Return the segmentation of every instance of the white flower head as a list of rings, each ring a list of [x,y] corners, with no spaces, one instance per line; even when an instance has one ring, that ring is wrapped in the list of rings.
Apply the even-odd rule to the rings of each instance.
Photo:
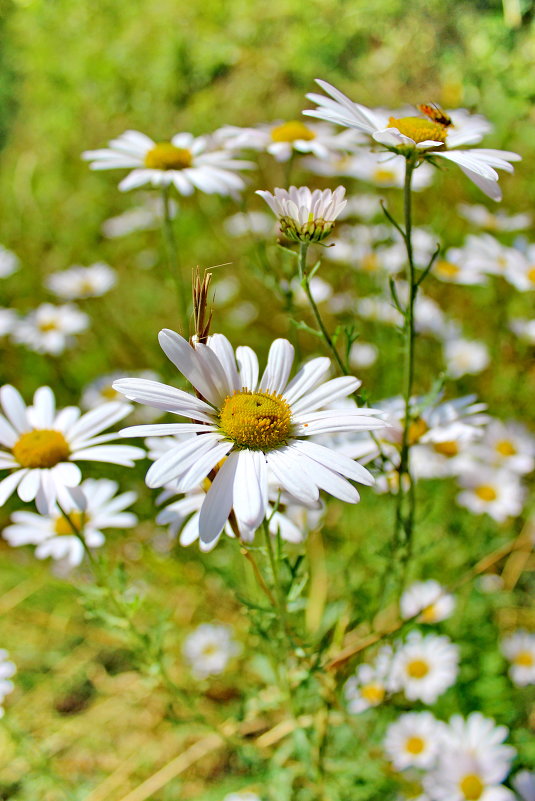
[[[429,712],[415,712],[401,715],[395,722],[389,725],[386,732],[383,746],[389,758],[397,770],[403,770],[409,767],[428,769],[435,763],[441,743],[441,735],[444,725],[440,722]]]
[[[144,134],[130,129],[109,143],[109,148],[84,152],[81,157],[91,162],[90,166],[92,170],[131,169],[130,174],[119,183],[120,191],[126,191],[147,185],[160,188],[174,186],[180,195],[190,196],[196,188],[204,193],[236,196],[246,185],[237,171],[255,166],[249,162],[237,160],[228,151],[211,149],[208,137],[195,137],[190,133],[178,133],[170,141],[157,143]]]
[[[518,154],[507,151],[468,147],[479,142],[490,129],[488,121],[480,116],[471,116],[464,110],[446,113],[437,108],[426,106],[419,107],[423,116],[407,116],[396,118],[379,111],[374,111],[350,100],[347,96],[325,81],[316,80],[327,96],[313,93],[306,96],[318,105],[317,109],[304,111],[305,115],[318,118],[362,132],[388,150],[416,160],[421,163],[441,158],[455,163],[483,192],[494,200],[501,200],[501,192],[498,185],[499,176],[496,169],[512,172],[511,162],[521,160]]]
[[[446,363],[446,368],[450,377],[455,379],[467,374],[478,374],[487,368],[490,362],[490,355],[487,346],[482,342],[456,338],[445,341],[444,348],[444,355]]]
[[[501,646],[502,651],[510,663],[509,674],[515,685],[523,686],[535,684],[535,633],[530,633],[520,630],[503,639]]]
[[[176,492],[185,493],[198,486],[224,458],[202,505],[199,520],[200,539],[206,546],[219,536],[233,508],[240,529],[256,530],[264,518],[268,503],[268,487],[280,488],[302,504],[309,505],[318,502],[320,488],[347,502],[358,503],[359,494],[346,478],[371,485],[374,480],[366,469],[344,455],[308,439],[322,433],[383,428],[384,424],[374,409],[355,408],[343,413],[328,406],[338,399],[350,395],[361,384],[356,378],[346,376],[321,383],[330,366],[330,360],[321,356],[305,364],[293,379],[289,381],[294,355],[293,346],[285,339],[275,340],[270,348],[267,367],[260,379],[257,355],[248,346],[240,347],[235,352],[226,337],[217,334],[210,337],[207,344],[198,343],[194,347],[175,332],[165,329],[159,335],[160,344],[168,357],[197,390],[201,398],[156,382],[133,378],[118,380],[113,386],[128,398],[191,419],[195,422],[130,427],[121,433],[125,436],[161,436],[187,433],[187,439],[155,462],[146,474],[148,487],[162,487],[176,480]]]
[[[40,515],[30,512],[22,511],[16,512],[11,516],[12,524],[5,528],[2,535],[11,546],[17,547],[29,544],[36,546],[35,554],[38,559],[50,558],[63,561],[70,568],[80,564],[84,555],[84,548],[81,537],[89,549],[101,547],[104,543],[105,539],[102,529],[111,528],[132,528],[137,522],[136,516],[124,510],[136,500],[136,493],[130,491],[117,496],[118,484],[107,479],[86,479],[80,486],[76,498],[65,496],[63,510],[71,520],[66,518],[57,506],[52,507],[48,515]]]
[[[349,361],[352,367],[365,369],[371,367],[377,360],[379,353],[377,346],[371,343],[359,341],[353,343],[349,352]]]
[[[442,755],[437,768],[429,772],[424,778],[424,785],[432,801],[515,801],[515,797],[511,790],[505,787],[501,783],[507,774],[500,763],[494,764],[490,761],[471,756],[461,752],[447,750]]]
[[[522,424],[515,421],[503,421],[493,418],[486,427],[483,438],[474,446],[473,451],[475,457],[485,464],[494,466],[498,468],[504,468],[520,475],[532,472],[535,466],[535,438],[532,432]]]
[[[61,505],[70,503],[70,491],[81,482],[81,472],[76,461],[96,461],[133,467],[134,460],[144,457],[143,449],[122,444],[109,444],[118,435],[101,433],[124,418],[132,408],[127,403],[107,403],[83,415],[78,408],[71,406],[56,412],[55,397],[50,387],[41,387],[35,392],[32,406],[27,407],[17,390],[8,384],[0,388],[0,401],[4,414],[0,416],[0,470],[9,470],[9,475],[0,482],[0,507],[17,490],[20,499],[26,502],[35,500],[40,513],[45,515],[58,499]]]
[[[20,265],[18,257],[14,253],[0,244],[0,278],[8,277],[18,270]]]
[[[523,770],[517,773],[512,782],[514,788],[523,801],[535,801],[535,772],[531,772],[527,770]]]
[[[391,689],[392,651],[388,645],[380,649],[373,663],[365,663],[358,666],[354,675],[349,678],[345,684],[344,689],[348,710],[351,714],[358,714],[381,704]]]
[[[4,649],[0,649],[0,718],[4,716],[5,712],[3,705],[4,700],[7,695],[13,691],[14,687],[13,682],[10,680],[16,672],[16,667],[14,663],[10,661],[8,652]]]
[[[451,717],[444,731],[443,740],[445,752],[462,753],[474,758],[500,765],[505,776],[516,753],[514,748],[503,744],[509,733],[507,726],[497,726],[494,720],[486,717],[478,712],[472,712],[466,719],[457,714]]]
[[[261,797],[254,793],[246,791],[241,792],[227,794],[222,801],[261,801]]]
[[[530,344],[535,344],[535,319],[519,318],[513,318],[510,322],[510,329],[518,338]]]
[[[458,205],[458,211],[460,215],[473,224],[489,231],[499,231],[506,232],[522,230],[529,227],[532,221],[532,216],[528,213],[522,213],[510,215],[504,212],[493,212],[483,205],[471,205],[462,203]]]
[[[183,653],[191,668],[194,675],[199,678],[204,678],[222,673],[226,667],[230,659],[240,653],[241,648],[232,638],[232,631],[230,627],[222,624],[200,624],[185,640],[183,646]]]
[[[109,265],[102,263],[96,263],[88,267],[77,266],[49,275],[45,282],[48,289],[61,298],[71,300],[102,296],[116,284],[116,273]]]
[[[281,232],[291,240],[299,242],[317,242],[326,238],[333,229],[335,220],[346,205],[345,194],[345,187],[339,186],[333,193],[330,189],[312,191],[307,187],[298,188],[291,186],[289,191],[284,189],[276,188],[273,196],[270,192],[258,189],[255,193],[261,196],[279,219]]]
[[[94,409],[104,403],[112,401],[122,401],[123,397],[118,391],[113,388],[113,383],[119,379],[127,377],[127,373],[117,371],[110,374],[100,376],[84,388],[81,399],[81,407],[86,410]],[[163,414],[161,410],[143,406],[132,409],[132,420],[138,422],[152,422]],[[144,370],[137,373],[138,377],[155,381],[160,378],[155,372],[148,370]]]
[[[456,500],[459,505],[466,508],[475,515],[487,514],[499,523],[504,522],[507,518],[518,516],[522,511],[526,495],[526,491],[516,474],[506,469],[496,469],[482,463],[472,462],[458,477],[458,483],[462,490],[457,496]]]
[[[398,645],[393,657],[392,674],[393,683],[396,689],[402,690],[406,697],[411,701],[420,700],[427,704],[431,704],[450,687],[454,684],[457,677],[459,655],[458,648],[447,636],[438,636],[433,634],[423,635],[418,631],[411,631],[407,637],[405,643]]]
[[[58,306],[48,303],[43,303],[24,318],[16,322],[12,334],[13,340],[39,353],[46,353],[59,356],[67,347],[71,347],[75,343],[74,335],[86,330],[89,325],[89,317],[72,304]]]
[[[0,308],[0,337],[5,337],[13,332],[17,324],[18,316],[14,309],[8,308]]]
[[[337,178],[344,177],[356,178],[367,182],[379,188],[397,187],[402,188],[404,183],[405,161],[404,156],[391,153],[378,153],[360,149],[360,151],[346,156],[335,156],[328,160],[306,159],[304,165],[314,174]],[[414,191],[420,191],[431,185],[434,175],[434,171],[430,164],[423,163],[414,174],[412,187]]]
[[[400,601],[401,614],[404,620],[417,616],[420,623],[434,623],[442,621],[450,617],[455,607],[455,598],[443,588],[436,580],[431,580],[414,582],[403,592]]]

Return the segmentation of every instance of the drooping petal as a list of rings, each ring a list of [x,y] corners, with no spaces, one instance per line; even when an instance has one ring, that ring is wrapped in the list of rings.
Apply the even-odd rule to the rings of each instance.
[[[210,370],[205,361],[201,360],[196,350],[185,339],[175,332],[169,329],[163,329],[158,336],[160,344],[165,353],[170,360],[200,394],[204,398],[214,406],[219,406],[221,399],[221,395],[214,384]]]
[[[218,472],[206,497],[200,512],[199,521],[199,532],[201,543],[205,546],[210,545],[221,533],[232,509],[233,501],[233,491],[235,476],[238,465],[238,454],[234,451],[226,460]]]
[[[254,530],[258,528],[265,516],[267,505],[267,477],[266,458],[261,451],[249,451],[245,450],[238,453],[238,464],[235,475],[234,486],[234,509],[239,522],[244,524],[248,528]]]

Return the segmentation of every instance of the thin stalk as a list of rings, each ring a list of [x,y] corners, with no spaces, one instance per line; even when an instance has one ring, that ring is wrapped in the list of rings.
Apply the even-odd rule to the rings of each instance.
[[[169,192],[169,187],[162,187],[162,202],[163,212],[162,219],[164,240],[165,242],[168,270],[171,278],[175,285],[179,310],[183,332],[187,336],[189,325],[189,306],[187,298],[187,292],[182,273],[179,257],[179,253],[175,235],[171,212],[171,206]]]

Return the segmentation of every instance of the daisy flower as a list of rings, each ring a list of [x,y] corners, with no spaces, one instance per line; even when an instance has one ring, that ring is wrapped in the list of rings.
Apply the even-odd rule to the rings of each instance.
[[[12,335],[14,341],[27,347],[35,352],[52,354],[56,356],[62,353],[67,347],[71,347],[75,342],[74,335],[86,330],[89,325],[89,317],[78,309],[72,303],[58,306],[48,303],[43,303],[24,318],[16,323]]]
[[[486,464],[500,468],[504,468],[518,474],[529,474],[535,467],[535,436],[523,424],[513,421],[504,422],[493,418],[486,427],[483,437],[472,449],[475,457]]]
[[[510,321],[510,330],[520,339],[530,344],[535,344],[535,319],[519,318],[515,318]]]
[[[470,258],[467,258],[467,251],[463,248],[451,248],[445,253],[443,258],[438,258],[433,265],[432,270],[432,275],[436,278],[444,282],[464,285],[484,285],[487,281],[487,276],[486,271],[482,269],[483,265],[480,263],[476,265]]]
[[[520,630],[503,639],[501,644],[501,648],[504,655],[511,663],[509,674],[515,685],[523,686],[535,684],[535,634]]]
[[[495,231],[506,232],[523,230],[531,225],[532,217],[530,213],[522,213],[509,215],[504,212],[493,212],[482,205],[473,205],[461,203],[457,208],[460,215],[474,225],[489,231]]]
[[[129,466],[145,455],[141,448],[108,443],[117,435],[100,433],[128,415],[132,407],[127,403],[107,403],[81,416],[80,409],[71,406],[56,412],[54,393],[49,387],[41,387],[35,392],[32,406],[27,407],[18,391],[8,384],[0,388],[0,404],[4,413],[0,418],[0,470],[9,470],[9,475],[0,482],[0,505],[4,504],[16,489],[21,500],[27,502],[35,500],[40,513],[46,515],[57,499],[62,505],[70,502],[68,489],[79,486],[81,479],[81,473],[76,461],[96,461]]]
[[[96,263],[88,267],[77,266],[49,275],[45,281],[46,287],[59,297],[70,300],[101,296],[111,289],[116,283],[116,272],[109,265],[102,263]]]
[[[159,335],[160,344],[167,356],[190,382],[202,398],[159,383],[133,378],[118,380],[113,386],[130,399],[191,419],[197,422],[130,427],[121,433],[126,436],[158,436],[182,433],[188,434],[188,439],[156,461],[148,471],[146,480],[149,487],[160,487],[177,480],[176,492],[190,492],[227,456],[213,481],[200,511],[199,528],[201,542],[208,545],[220,535],[232,509],[241,528],[257,529],[266,515],[269,485],[282,489],[301,503],[309,504],[318,502],[320,488],[347,502],[358,503],[359,493],[346,478],[370,485],[374,480],[365,468],[341,454],[310,441],[309,437],[322,433],[378,429],[385,425],[376,417],[378,410],[358,408],[340,414],[340,410],[326,407],[335,400],[352,394],[361,382],[352,377],[340,377],[321,383],[330,366],[330,360],[321,356],[305,364],[293,379],[289,381],[294,355],[293,346],[285,339],[275,340],[270,349],[267,366],[260,380],[257,356],[248,346],[238,348],[235,354],[228,340],[222,335],[213,335],[207,344],[192,346],[176,332],[165,329]]]
[[[261,798],[255,793],[249,792],[245,792],[231,793],[226,795],[222,801],[261,801]]]
[[[16,667],[14,663],[10,661],[8,652],[4,649],[0,649],[0,718],[4,716],[5,712],[3,705],[4,700],[7,695],[13,691],[14,686],[10,679],[16,672]]]
[[[404,713],[393,723],[388,726],[383,743],[384,748],[394,767],[398,770],[403,770],[409,767],[415,767],[429,770],[436,760],[441,743],[441,735],[444,724],[440,722],[429,712]]]
[[[365,342],[359,340],[359,341],[353,343],[348,354],[349,358],[349,362],[352,367],[365,369],[371,367],[376,362],[379,355],[378,349],[374,344]]]
[[[483,343],[478,341],[472,340],[454,338],[446,341],[443,349],[447,372],[451,378],[456,379],[468,374],[478,374],[487,368],[490,362],[490,355],[487,346]]]
[[[458,671],[459,654],[458,649],[447,636],[423,635],[418,631],[411,631],[407,637],[406,642],[398,646],[394,654],[392,666],[392,681],[396,689],[401,690],[410,701],[420,700],[427,704],[431,704],[451,686],[455,683]]]
[[[303,165],[314,174],[332,178],[349,177],[365,181],[379,188],[386,188],[393,187],[402,188],[404,184],[405,160],[403,156],[390,153],[378,153],[365,151],[343,156],[333,156],[327,160],[321,160],[310,158],[304,160]],[[412,186],[413,191],[421,191],[431,185],[434,175],[434,171],[430,164],[423,163],[414,174]]]
[[[277,187],[274,191],[274,195],[264,190],[257,190],[256,194],[260,195],[278,218],[281,231],[285,236],[294,241],[301,242],[318,242],[326,238],[333,229],[335,220],[346,205],[345,194],[345,187],[339,186],[333,193],[330,189],[312,191],[307,187],[298,188],[291,186],[289,191]]]
[[[443,621],[451,616],[455,607],[455,598],[443,588],[437,581],[431,579],[426,581],[413,582],[403,593],[400,600],[401,616],[405,619],[409,619],[419,615],[418,620],[423,623],[435,623]]]
[[[426,160],[433,162],[437,159],[445,159],[454,163],[487,195],[496,201],[501,199],[497,169],[514,172],[510,162],[521,160],[519,155],[509,151],[465,147],[478,143],[490,129],[488,121],[479,116],[471,116],[464,109],[446,114],[427,107],[423,117],[409,116],[397,118],[369,109],[362,105],[355,103],[329,83],[319,80],[316,81],[329,97],[313,93],[306,96],[318,105],[317,109],[303,111],[305,115],[318,118],[354,129],[366,134],[390,151],[415,159],[420,163]]]
[[[535,772],[531,772],[527,770],[522,770],[517,773],[512,782],[514,788],[523,800],[521,801],[535,801]]]
[[[84,388],[81,398],[81,406],[84,410],[88,410],[96,408],[102,404],[111,401],[118,401],[123,399],[121,394],[113,388],[113,383],[121,378],[127,377],[128,374],[120,371],[116,371],[113,373],[101,376],[93,381]],[[133,414],[133,420],[147,423],[153,421],[162,415],[161,410],[148,407],[137,407],[132,410]],[[157,381],[159,378],[158,374],[150,370],[144,370],[137,373],[138,377],[151,380]]]
[[[136,493],[130,492],[117,496],[118,483],[105,479],[87,479],[79,486],[84,500],[77,503],[73,498],[65,500],[64,510],[68,515],[89,549],[98,548],[104,544],[105,538],[102,529],[111,528],[130,528],[137,524],[137,516],[124,510],[136,500]],[[84,555],[84,546],[68,521],[57,506],[54,506],[48,515],[39,515],[31,512],[21,511],[16,512],[11,516],[12,524],[5,528],[2,535],[11,546],[17,547],[29,544],[36,545],[35,555],[39,560],[51,557],[55,560],[64,560],[71,568],[80,565]]]
[[[535,290],[535,245],[528,245],[524,252],[515,248],[520,257],[512,260],[507,266],[504,276],[509,283],[522,292]]]
[[[357,667],[355,674],[348,679],[344,687],[344,693],[347,703],[348,711],[352,714],[358,714],[370,708],[380,705],[385,699],[391,687],[392,649],[388,646],[381,648],[372,664],[362,664]]]
[[[14,253],[0,244],[0,278],[8,277],[18,270],[20,265],[18,257]]]
[[[473,462],[466,465],[466,469],[458,477],[458,483],[462,490],[456,497],[457,503],[477,515],[486,513],[499,523],[503,522],[509,517],[517,517],[522,511],[526,495],[526,491],[515,474],[505,469],[494,469],[483,464]]]
[[[488,759],[475,758],[461,752],[453,751],[446,751],[441,757],[438,767],[430,772],[424,779],[423,783],[432,801],[515,801],[515,797],[511,790],[505,787],[501,783],[507,776],[508,770],[500,763],[494,763]]]
[[[516,752],[514,748],[503,744],[509,733],[507,726],[497,726],[494,719],[485,717],[480,712],[472,712],[466,719],[459,715],[452,716],[444,730],[443,740],[444,750],[455,752],[461,752],[478,759],[490,760],[496,764],[500,762],[508,771]]]
[[[158,228],[164,216],[164,205],[162,197],[148,192],[142,196],[143,204],[131,208],[119,215],[109,218],[102,223],[101,229],[104,236],[109,239],[116,239],[137,231],[143,231]],[[178,205],[173,199],[169,198],[168,203],[169,217],[174,220],[178,212]]]
[[[0,337],[6,336],[12,333],[16,326],[18,318],[17,314],[12,308],[0,308]]]
[[[185,640],[183,646],[183,653],[191,668],[194,675],[200,679],[219,674],[223,672],[231,658],[240,653],[241,648],[232,638],[232,631],[229,626],[218,624],[200,624]]]
[[[130,130],[108,143],[110,148],[84,152],[81,157],[89,162],[92,170],[131,169],[130,174],[119,183],[120,191],[126,191],[146,185],[163,188],[173,185],[180,195],[190,196],[196,189],[209,194],[236,195],[245,187],[244,179],[235,172],[253,167],[250,162],[238,160],[225,150],[210,150],[208,137],[195,137],[190,133],[180,133],[173,136],[170,142],[155,142],[143,133]]]

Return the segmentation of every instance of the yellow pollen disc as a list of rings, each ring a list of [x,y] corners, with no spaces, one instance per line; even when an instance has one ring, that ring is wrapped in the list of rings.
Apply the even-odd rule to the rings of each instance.
[[[145,166],[150,169],[165,170],[179,170],[191,167],[192,161],[192,155],[190,150],[183,148],[179,148],[170,143],[157,143],[156,146],[147,152],[144,159]]]
[[[413,660],[407,664],[406,668],[408,675],[412,678],[420,679],[426,676],[429,672],[429,666],[427,662],[421,659]]]
[[[445,277],[450,278],[456,277],[460,271],[460,267],[454,263],[444,260],[439,260],[436,264],[434,269],[436,273]]]
[[[529,651],[520,651],[512,660],[515,665],[522,667],[532,667],[535,663],[535,657],[533,653]]]
[[[377,705],[381,703],[385,696],[385,688],[380,684],[371,683],[363,686],[360,691],[363,698],[372,705]]]
[[[397,176],[393,171],[386,168],[377,168],[373,174],[373,179],[379,183],[389,183],[395,180]]]
[[[456,456],[459,452],[458,444],[454,441],[446,441],[442,442],[433,443],[433,448],[436,452],[445,456],[450,457]]]
[[[535,284],[535,267],[531,267],[529,271],[527,273],[527,277],[530,282],[534,284]]]
[[[219,649],[217,645],[213,643],[208,643],[202,648],[202,652],[203,656],[211,656],[219,651]]]
[[[361,266],[363,270],[369,272],[374,272],[378,270],[379,264],[379,260],[376,253],[367,253],[361,261]]]
[[[495,448],[498,453],[503,456],[511,456],[516,455],[517,451],[515,447],[511,441],[507,440],[502,440],[496,443]]]
[[[70,536],[75,535],[74,529],[70,524],[65,517],[61,516],[56,519],[54,527],[55,533],[60,536]],[[76,529],[80,532],[83,530],[84,525],[87,521],[87,515],[81,512],[74,511],[69,513],[69,516]]]
[[[430,604],[422,610],[420,617],[422,621],[428,623],[432,623],[436,621],[436,604]]]
[[[415,755],[420,754],[424,750],[425,744],[424,740],[418,736],[412,736],[407,739],[405,746],[408,752]]]
[[[57,329],[57,325],[56,321],[49,321],[47,322],[42,322],[38,324],[38,327],[41,332],[46,333]]]
[[[487,502],[491,502],[497,499],[497,494],[495,490],[492,486],[488,485],[481,485],[475,489],[475,494],[482,500]]]
[[[478,801],[483,793],[484,789],[484,785],[480,778],[475,774],[467,774],[462,780],[459,785],[459,787],[463,794],[466,801]]]
[[[69,446],[61,432],[54,430],[36,430],[22,434],[12,449],[12,453],[20,465],[25,468],[50,468],[63,461],[68,459],[70,452]]]
[[[421,418],[418,418],[410,424],[408,432],[408,438],[409,444],[413,445],[428,431],[428,427],[425,421]]]
[[[226,398],[220,413],[220,427],[223,433],[240,448],[263,450],[275,449],[286,442],[291,432],[291,411],[288,404],[281,395],[267,392],[258,392],[254,393],[244,389]]]
[[[297,140],[301,140],[310,141],[316,138],[316,134],[301,121],[289,121],[273,128],[271,132],[271,137],[274,142],[293,142]]]
[[[411,138],[417,144],[429,140],[445,143],[447,134],[447,128],[440,124],[432,121],[416,117],[396,118],[390,117],[388,127],[395,128],[401,133]]]
[[[112,385],[108,385],[100,389],[100,395],[104,398],[108,400],[115,400],[120,394],[114,389]]]

